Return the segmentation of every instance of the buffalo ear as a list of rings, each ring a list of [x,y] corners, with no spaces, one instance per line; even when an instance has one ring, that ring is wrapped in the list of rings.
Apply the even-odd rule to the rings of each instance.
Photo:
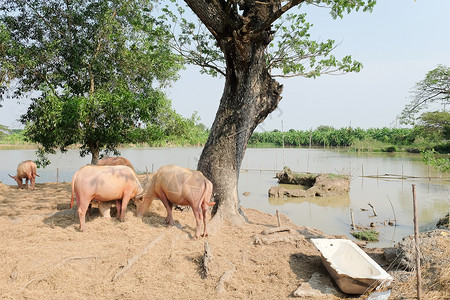
[[[136,205],[142,202],[144,197],[144,194],[140,194],[142,195],[138,195],[134,198],[134,202]]]

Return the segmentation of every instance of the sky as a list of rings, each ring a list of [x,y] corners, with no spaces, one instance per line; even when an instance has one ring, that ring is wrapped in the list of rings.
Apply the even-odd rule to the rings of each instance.
[[[348,55],[363,64],[363,69],[358,73],[352,73],[338,76],[324,75],[314,79],[299,78],[277,79],[284,87],[281,101],[277,109],[258,126],[257,131],[286,130],[309,130],[324,125],[340,128],[350,126],[364,129],[403,126],[395,120],[406,104],[410,102],[411,92],[416,83],[424,79],[427,72],[436,68],[440,64],[450,67],[450,19],[448,15],[450,8],[450,0],[378,0],[372,13],[353,12],[342,19],[333,20],[326,9],[314,7],[302,7],[301,12],[306,12],[308,21],[314,25],[311,31],[312,37],[323,40],[333,39],[341,45],[335,50],[334,55],[339,58]],[[166,90],[174,109],[184,117],[189,117],[196,111],[200,117],[200,122],[210,128],[214,120],[224,86],[224,78],[214,78],[200,74],[198,67],[190,66],[181,72],[179,80]],[[4,100],[0,109],[0,124],[13,128],[23,128],[17,120],[27,110],[27,101],[20,102],[9,100]]]

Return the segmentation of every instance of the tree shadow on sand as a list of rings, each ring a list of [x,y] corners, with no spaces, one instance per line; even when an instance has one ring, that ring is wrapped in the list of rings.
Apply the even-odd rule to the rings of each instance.
[[[51,227],[55,227],[66,228],[79,224],[79,220],[78,216],[77,207],[70,208],[70,203],[58,203],[57,206],[57,212],[52,215],[48,217],[44,218],[43,223]],[[86,215],[86,221],[89,222],[94,220],[99,217],[101,217],[99,209],[95,207],[91,207],[88,211]],[[116,213],[115,207],[110,211],[113,218]]]
[[[290,267],[294,274],[296,274],[297,278],[305,281],[305,282],[309,280],[312,274],[316,272],[320,272],[321,274],[328,275],[328,273],[326,269],[323,265],[320,259],[320,256],[316,255],[308,255],[301,253],[295,253],[290,256],[289,263]]]
[[[64,209],[58,211],[52,215],[48,217],[44,218],[43,223],[51,227],[56,227],[67,228],[73,226],[79,222],[78,219],[77,209]]]
[[[171,226],[167,225],[165,221],[165,215],[166,214],[162,215],[157,212],[153,211],[147,211],[144,215],[142,219],[142,221],[151,227],[159,228],[161,227],[165,227],[170,230]],[[195,228],[192,227],[188,225],[187,224],[183,225],[174,217],[174,227],[182,231],[188,235],[190,239],[193,239],[193,233],[195,233]],[[193,215],[191,214],[193,213],[188,210],[184,211],[180,212]]]

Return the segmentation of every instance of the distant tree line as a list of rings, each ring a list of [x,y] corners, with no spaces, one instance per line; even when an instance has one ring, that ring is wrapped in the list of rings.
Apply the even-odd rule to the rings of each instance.
[[[313,130],[297,130],[291,129],[286,132],[276,130],[264,132],[254,132],[249,141],[249,146],[292,147],[351,147],[361,151],[385,151],[389,152],[400,151],[411,151],[416,152],[433,149],[441,153],[450,153],[449,131],[448,125],[439,126],[439,122],[433,121],[432,124],[423,121],[411,128],[371,128],[367,129],[346,127],[338,129],[323,125]],[[145,146],[161,147],[168,146],[203,146],[208,138],[209,130],[205,125],[199,122],[199,118],[195,112],[192,117],[183,121],[174,122],[179,126],[174,134],[163,134],[156,138],[144,140],[139,144]],[[3,133],[0,133],[0,142],[24,142],[26,138],[21,130],[11,130],[3,126]],[[443,119],[448,119],[448,114]]]
[[[154,134],[148,139],[143,139],[136,143],[131,142],[129,143],[122,143],[118,144],[119,148],[133,146],[147,147],[188,146],[203,146],[208,138],[209,130],[201,123],[197,123],[195,114],[190,118],[176,121],[178,126],[171,131],[167,131],[163,133]],[[0,144],[17,145],[15,146],[21,147],[19,145],[32,145],[35,143],[29,140],[26,135],[26,129],[9,129],[5,126],[0,124]],[[141,134],[141,130],[138,127],[135,132],[130,134]],[[69,148],[78,148],[76,144],[67,146]],[[102,154],[106,154],[102,147]]]
[[[292,129],[286,132],[275,130],[270,132],[254,133],[250,140],[250,144],[265,143],[271,143],[280,146],[311,146],[315,147],[319,146],[346,147],[352,146],[357,141],[366,140],[370,139],[393,145],[409,145],[413,143],[416,136],[414,130],[403,128],[371,128],[366,130],[359,128],[344,128],[336,129],[330,126],[320,126],[316,129],[307,131],[296,130]]]
[[[428,125],[418,125],[413,128],[374,128],[364,129],[351,127],[336,129],[330,126],[320,126],[313,130],[304,131],[292,129],[286,132],[282,132],[277,130],[265,132],[254,132],[248,144],[254,146],[265,144],[271,144],[275,146],[298,147],[356,147],[360,146],[373,150],[375,144],[383,148],[377,150],[388,151],[396,151],[398,147],[419,151],[427,149],[435,149],[440,152],[448,152],[450,147],[446,130],[440,130],[441,134],[436,134],[436,131],[427,131]]]

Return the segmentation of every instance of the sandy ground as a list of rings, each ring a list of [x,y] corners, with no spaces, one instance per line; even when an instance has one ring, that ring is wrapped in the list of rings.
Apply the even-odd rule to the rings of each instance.
[[[165,210],[159,201],[155,201],[147,214],[142,219],[135,217],[133,207],[129,206],[125,222],[121,223],[114,219],[101,218],[95,208],[86,224],[86,232],[78,232],[78,217],[75,209],[69,209],[71,188],[69,183],[55,183],[37,184],[35,190],[19,190],[17,186],[0,184],[0,298],[5,299],[290,299],[299,285],[307,283],[313,274],[320,274],[327,280],[331,278],[320,261],[319,253],[308,238],[326,235],[316,230],[297,226],[281,215],[281,225],[290,227],[293,231],[263,236],[262,231],[277,226],[276,216],[249,209],[243,209],[250,222],[242,226],[223,225],[216,229],[212,221],[210,228],[210,237],[193,239],[195,221],[191,211],[174,211],[175,226],[169,228],[164,224]],[[391,299],[415,299],[414,272],[394,274]],[[425,299],[450,299],[448,285],[436,293],[436,283],[430,282],[424,286]],[[327,294],[313,289],[310,299],[344,299],[350,297],[337,291]],[[392,263],[385,260],[382,249],[366,249],[370,256],[387,270]],[[203,262],[206,241],[209,245],[212,258],[208,263],[206,273]],[[444,242],[444,255],[450,256],[448,238]],[[255,244],[255,240],[261,240],[261,244]]]

